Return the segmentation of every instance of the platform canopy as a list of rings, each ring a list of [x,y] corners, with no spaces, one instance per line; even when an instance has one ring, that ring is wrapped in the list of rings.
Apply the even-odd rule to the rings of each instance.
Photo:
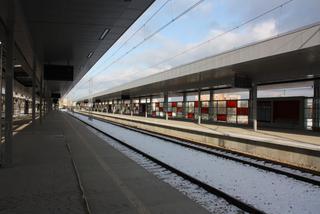
[[[215,90],[225,88],[251,88],[252,84],[263,85],[269,84],[300,81],[316,79],[320,77],[320,23],[315,23],[286,33],[261,41],[205,58],[158,73],[97,93],[92,96],[99,100],[118,99],[124,96],[127,97],[133,97],[155,95],[165,92],[183,92],[214,89]],[[87,99],[90,97],[86,97],[82,99]]]
[[[37,74],[37,81],[39,82],[41,70],[43,71],[48,89],[51,93],[60,93],[63,97],[90,69],[100,58],[142,14],[155,0],[43,0],[14,0],[15,22],[14,26],[15,32],[15,62],[17,69],[17,76],[20,82],[27,87],[30,87],[31,78],[34,62],[34,54],[36,57],[36,64],[39,68]],[[0,4],[0,40],[6,30],[8,17],[8,1],[4,0]],[[46,75],[45,65],[58,66],[53,76],[52,69],[50,74]]]

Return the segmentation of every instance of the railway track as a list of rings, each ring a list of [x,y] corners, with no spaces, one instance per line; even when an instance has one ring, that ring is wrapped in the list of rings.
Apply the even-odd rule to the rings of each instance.
[[[134,147],[115,137],[105,132],[86,122],[76,117],[73,118],[75,118],[81,122],[92,128],[102,134],[112,139],[122,145],[139,154],[155,163],[177,175],[202,188],[208,192],[219,197],[221,197],[231,204],[239,208],[244,211],[250,213],[262,214],[266,213],[262,211],[226,193],[203,182],[167,164]]]
[[[146,131],[123,125],[104,119],[100,117],[96,117],[93,112],[92,116],[95,120],[107,124],[127,130],[144,136],[148,136],[155,139],[159,139],[159,141],[164,141],[184,148],[188,150],[192,150],[196,151],[200,154],[203,153],[207,155],[233,162],[237,162],[239,164],[249,166],[258,170],[265,171],[265,173],[272,173],[281,175],[297,181],[298,182],[303,182],[309,185],[320,187],[320,181],[316,179],[316,175],[314,180],[312,177],[307,177],[300,174],[295,174],[296,169],[286,169],[284,170],[263,164],[269,164],[262,161],[245,157],[244,157],[216,149],[187,142],[181,140],[175,139]],[[153,155],[148,154],[143,148],[136,147],[128,144],[126,139],[120,139],[109,133],[109,130],[98,128],[91,124],[93,121],[78,118],[75,114],[74,117],[97,131],[133,151],[137,153],[186,180],[200,187],[209,193],[222,198],[229,203],[248,213],[260,213],[271,212],[264,209],[258,208],[255,204],[244,199],[215,185],[205,182],[196,176],[193,176],[179,169],[179,167],[166,163],[166,160],[160,159]],[[76,113],[86,118],[89,115]],[[285,167],[281,166],[279,167],[283,168]]]
[[[271,161],[258,159],[258,158],[242,156],[242,154],[233,152],[227,152],[227,151],[215,148],[205,145],[201,145],[194,143],[176,139],[174,138],[163,136],[159,134],[139,129],[127,126],[117,123],[113,122],[109,120],[94,116],[95,119],[98,120],[133,131],[150,136],[173,143],[177,144],[184,147],[192,149],[219,157],[249,165],[260,169],[279,174],[301,181],[309,183],[320,187],[320,177],[318,174],[314,174],[307,172],[302,169],[288,167],[287,165],[281,165],[277,163]],[[96,115],[93,111],[92,115]],[[88,114],[82,114],[87,115]]]

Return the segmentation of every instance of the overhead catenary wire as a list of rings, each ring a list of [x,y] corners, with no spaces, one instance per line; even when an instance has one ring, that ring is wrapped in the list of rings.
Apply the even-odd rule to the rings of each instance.
[[[108,61],[110,59],[122,49],[131,39],[147,25],[161,10],[172,0],[168,0],[162,4],[146,21],[132,34],[113,52],[108,58],[103,61]]]
[[[172,0],[166,0],[149,18],[130,36],[114,51],[116,52],[114,52],[106,59],[103,61],[108,61],[110,59],[120,51],[131,39],[147,25],[162,9]],[[83,84],[86,84],[90,81],[88,80]],[[76,85],[75,89],[79,89]],[[84,77],[86,78],[90,78],[89,75],[88,77]],[[85,81],[85,80],[86,79],[82,80]],[[80,90],[82,88],[81,86]]]
[[[179,19],[186,14],[199,5],[206,0],[199,0],[194,4],[192,5],[165,24],[163,25],[152,33],[150,34],[137,44],[121,55],[105,67],[100,71],[95,74],[96,75],[97,75],[109,68],[116,63],[126,56],[134,50],[156,35],[156,34],[160,32]]]
[[[196,45],[186,49],[178,53],[159,62],[148,67],[146,70],[156,67],[164,63],[172,60],[180,56],[198,48],[204,45],[225,35],[250,23],[255,21],[276,10],[283,7],[284,6],[294,1],[295,0],[288,0],[284,2],[263,12],[256,16],[247,20],[246,20],[239,24],[207,40]],[[114,64],[116,63],[135,49],[154,36],[161,31],[189,12],[205,0],[202,0],[197,2],[165,24],[152,33],[143,40],[136,45],[130,49],[125,53],[106,66],[106,67],[95,75],[99,74],[109,68]],[[99,86],[103,83],[101,83],[95,88],[99,88]]]
[[[186,49],[173,56],[167,58],[153,65],[148,67],[147,70],[158,66],[166,62],[171,61],[171,60],[198,48],[206,44],[223,36],[229,33],[246,25],[278,9],[290,3],[295,0],[289,0],[285,2],[266,11],[252,18],[245,21],[240,24],[229,29],[209,39],[196,45]]]

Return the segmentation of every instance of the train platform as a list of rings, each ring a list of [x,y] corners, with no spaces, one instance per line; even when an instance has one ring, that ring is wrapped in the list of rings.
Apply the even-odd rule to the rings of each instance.
[[[109,117],[112,117],[122,119],[128,119],[134,121],[140,122],[144,122],[157,125],[162,125],[175,128],[182,128],[188,130],[195,131],[199,131],[217,134],[218,135],[231,136],[248,139],[256,140],[267,141],[271,143],[280,143],[305,148],[315,149],[320,151],[320,133],[313,132],[309,131],[289,130],[281,129],[276,130],[266,129],[259,130],[255,132],[253,129],[245,127],[234,127],[221,125],[207,124],[199,124],[195,122],[175,120],[171,119],[167,120],[159,118],[126,115],[106,113],[94,112],[95,114],[106,115]]]
[[[319,160],[320,150],[320,134],[315,132],[308,131],[288,130],[281,129],[275,130],[267,129],[259,130],[255,132],[251,129],[246,127],[234,127],[210,124],[199,124],[194,122],[177,120],[146,117],[97,112],[94,112],[94,114],[113,121],[151,131],[183,139],[207,144],[241,152],[248,154],[270,159],[288,164],[295,165],[319,171],[320,159]],[[153,126],[157,128],[149,128]],[[224,142],[220,141],[224,138]],[[308,158],[312,155],[312,159]],[[231,144],[231,141],[236,143]],[[284,153],[278,152],[283,151]]]
[[[14,159],[12,167],[0,168],[0,213],[207,213],[206,210],[169,185],[160,180],[130,159],[109,145],[80,122],[67,114],[53,110],[45,117],[40,125],[39,119],[35,124],[27,125],[19,130],[13,137],[13,155]]]
[[[32,117],[30,116],[32,115],[23,115],[21,116],[15,117],[13,120],[13,135],[17,134],[19,132],[23,129],[31,124]],[[1,146],[4,142],[4,135],[3,133],[5,133],[4,125],[4,121],[2,121],[2,125],[1,127],[2,129],[2,134],[0,144],[0,148],[1,150]],[[39,119],[39,115],[37,113],[35,119]]]

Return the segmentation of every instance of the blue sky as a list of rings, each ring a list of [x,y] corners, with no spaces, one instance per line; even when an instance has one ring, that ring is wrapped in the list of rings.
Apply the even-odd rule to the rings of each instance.
[[[169,60],[174,55],[188,48],[195,46],[228,30],[258,15],[287,1],[288,0],[206,0],[163,30],[115,63],[113,62],[162,26],[200,0],[169,0],[156,0],[154,4],[150,7],[104,55],[92,68],[85,76],[70,92],[66,97],[71,100],[79,99],[89,94],[89,82],[90,78],[93,86],[91,90],[96,93],[133,80],[159,72],[183,64],[230,49],[236,48],[243,45],[268,38],[293,29],[320,21],[320,0],[294,0],[288,4],[238,29],[216,39],[188,53]],[[151,17],[164,3],[165,5],[161,11],[133,37],[124,45],[125,41]],[[115,55],[115,51],[122,45],[124,46]],[[165,60],[165,62],[156,66],[155,65]]]

